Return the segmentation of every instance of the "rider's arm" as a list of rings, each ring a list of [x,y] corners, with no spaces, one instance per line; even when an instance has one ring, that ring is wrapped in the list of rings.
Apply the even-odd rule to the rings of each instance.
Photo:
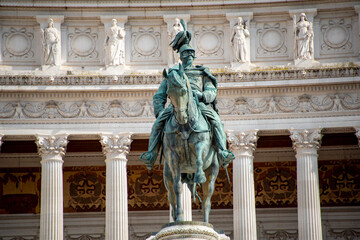
[[[204,83],[204,88],[202,101],[206,103],[212,103],[215,99],[217,95],[217,89],[214,85],[213,82],[208,78],[210,77],[205,76]]]
[[[160,85],[157,92],[156,93],[153,97],[154,113],[156,117],[157,118],[160,113],[165,107],[165,106],[167,99],[167,93],[166,95],[167,87],[167,81],[165,78]]]

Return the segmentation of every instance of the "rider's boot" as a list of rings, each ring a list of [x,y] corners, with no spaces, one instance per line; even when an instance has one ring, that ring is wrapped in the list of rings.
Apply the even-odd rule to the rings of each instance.
[[[219,160],[222,166],[225,168],[228,166],[231,161],[235,159],[235,157],[233,153],[230,151],[225,149],[223,150],[219,150],[218,154]]]
[[[157,158],[157,152],[153,151],[149,151],[147,152],[146,152],[142,154],[141,153],[140,159],[143,163],[144,162],[148,170],[152,170],[153,167]]]
[[[197,168],[195,173],[194,182],[197,183],[202,183],[206,182],[206,178],[205,174],[203,170],[203,164],[201,160],[197,160],[196,162]]]

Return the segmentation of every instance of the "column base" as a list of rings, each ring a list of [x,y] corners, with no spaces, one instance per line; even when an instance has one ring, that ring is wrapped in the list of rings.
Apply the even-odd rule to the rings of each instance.
[[[186,240],[229,240],[231,239],[224,234],[220,234],[215,231],[214,230],[212,225],[207,223],[194,221],[185,221],[181,222],[175,222],[164,225],[161,230],[157,234],[150,237],[146,240],[179,240],[177,239]]]

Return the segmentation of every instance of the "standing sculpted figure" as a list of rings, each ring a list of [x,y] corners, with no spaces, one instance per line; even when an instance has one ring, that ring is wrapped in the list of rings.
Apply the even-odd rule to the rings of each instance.
[[[112,19],[112,26],[106,31],[105,44],[105,51],[106,55],[105,60],[105,64],[111,66],[124,65],[125,63],[124,44],[125,30],[117,25],[117,21],[116,19]]]
[[[239,17],[237,22],[232,29],[231,38],[231,44],[233,48],[234,58],[237,62],[244,62],[248,61],[247,50],[246,41],[246,37],[250,36],[249,30],[247,28],[246,24],[243,20],[242,17]]]
[[[44,65],[59,65],[58,60],[58,54],[60,54],[60,49],[59,51],[60,45],[60,35],[58,30],[54,27],[54,23],[53,19],[49,18],[48,23],[48,27],[44,29],[41,29],[41,35],[43,47],[44,57]]]
[[[313,40],[314,34],[312,26],[312,23],[307,20],[305,13],[301,13],[300,15],[300,19],[299,20],[294,27],[295,29],[295,42],[296,40],[295,47],[295,59],[311,59],[313,54]]]
[[[170,41],[173,40],[180,31],[183,31],[183,28],[180,22],[180,19],[176,17],[175,22],[172,26],[169,32],[169,35]],[[174,51],[173,52],[171,46],[170,49],[171,63],[175,64],[178,63],[179,59],[179,54]]]

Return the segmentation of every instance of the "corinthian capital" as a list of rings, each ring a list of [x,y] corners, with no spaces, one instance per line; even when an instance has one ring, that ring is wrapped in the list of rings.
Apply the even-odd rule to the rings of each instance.
[[[311,129],[293,129],[293,128],[289,130],[290,132],[290,137],[293,143],[293,147],[295,150],[299,148],[316,148],[316,149],[320,147],[322,135],[321,132],[321,128]]]
[[[231,130],[230,130],[226,132],[228,141],[230,145],[230,150],[250,150],[254,151],[255,150],[258,138],[258,131],[257,129],[255,130],[239,132],[235,132]]]
[[[62,134],[60,135],[37,135],[36,144],[38,147],[38,151],[40,156],[44,158],[44,157],[51,156],[57,156],[61,158],[65,155],[67,143],[68,143],[67,136],[68,138],[68,134]]]
[[[132,133],[122,133],[120,134],[105,134],[101,135],[101,139],[100,141],[103,147],[103,152],[105,155],[114,154],[128,154],[130,149],[130,145],[132,141],[131,137]]]
[[[358,128],[356,128],[356,133],[355,133],[358,139],[358,144],[360,148],[360,127]]]
[[[0,149],[2,144],[3,143],[2,140],[3,134],[0,134]],[[1,148],[0,151],[1,153]]]

